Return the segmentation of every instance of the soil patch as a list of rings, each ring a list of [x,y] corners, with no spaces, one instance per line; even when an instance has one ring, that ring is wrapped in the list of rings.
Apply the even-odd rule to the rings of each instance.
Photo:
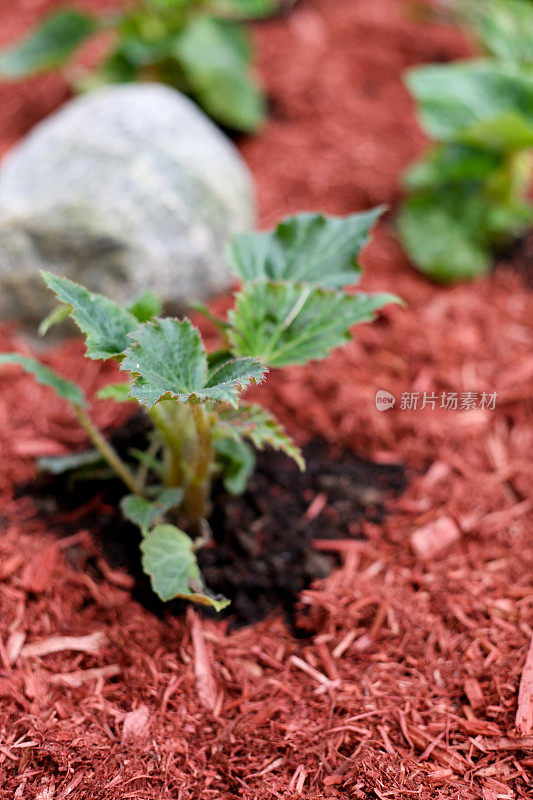
[[[304,447],[307,469],[302,474],[293,462],[282,455],[268,450],[257,454],[257,468],[245,493],[240,496],[229,495],[220,484],[215,487],[210,523],[214,541],[199,553],[200,568],[210,589],[231,599],[232,603],[220,616],[230,618],[232,627],[259,621],[280,606],[296,631],[295,605],[301,592],[318,579],[325,578],[340,562],[338,551],[343,551],[342,540],[362,537],[362,523],[381,524],[385,517],[385,503],[403,491],[407,483],[405,468],[399,464],[377,464],[317,441]],[[117,505],[125,489],[118,480],[72,482],[71,476],[44,476],[18,491],[34,496],[45,526],[62,536],[73,536],[81,527],[90,531],[96,546],[95,555],[80,565],[76,548],[69,555],[72,565],[87,569],[97,579],[105,578],[99,555],[103,555],[112,568],[126,570],[134,577],[133,595],[144,607],[162,617],[167,613],[182,615],[188,604],[179,601],[164,604],[158,600],[141,568],[139,550],[140,532],[123,518]],[[143,448],[148,424],[144,415],[137,415],[109,438],[123,457],[131,447]],[[198,609],[208,616],[218,617],[217,613]]]

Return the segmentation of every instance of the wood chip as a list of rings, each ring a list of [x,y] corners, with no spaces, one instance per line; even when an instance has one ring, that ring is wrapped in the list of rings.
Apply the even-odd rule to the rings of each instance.
[[[61,685],[73,687],[79,687],[91,680],[103,679],[116,676],[121,672],[120,666],[117,664],[102,667],[82,670],[78,670],[74,672],[57,674],[50,677],[49,682],[54,685]]]
[[[121,739],[123,743],[134,740],[143,738],[147,735],[150,719],[149,711],[146,706],[142,705],[136,709],[127,713],[124,719]]]
[[[484,704],[484,697],[479,682],[473,678],[467,678],[464,683],[464,690],[470,704],[473,709],[477,709]]]
[[[56,636],[43,640],[27,644],[22,649],[20,655],[23,657],[41,657],[53,653],[69,650],[80,652],[98,652],[106,643],[107,639],[103,632],[97,631],[89,635],[77,637],[71,636]]]
[[[533,751],[533,735],[520,738],[515,738],[505,737],[493,739],[483,739],[481,742],[483,749],[489,751],[511,751],[516,750]]]
[[[97,565],[106,580],[110,583],[120,588],[127,590],[131,590],[134,586],[135,582],[133,576],[120,570],[112,569],[104,558],[97,558]]]
[[[36,594],[40,594],[49,586],[52,573],[55,569],[59,553],[59,547],[57,542],[52,542],[41,550],[26,566],[23,570],[21,578],[22,585],[25,590]]]
[[[193,609],[189,609],[188,616],[191,623],[191,633],[194,655],[194,668],[196,680],[196,684],[199,700],[208,710],[214,712],[217,704],[217,685],[213,674],[212,667],[206,644],[201,621]]]
[[[449,517],[442,517],[437,520],[426,525],[411,533],[411,546],[416,556],[424,560],[429,560],[441,555],[454,543],[460,539],[460,531],[456,523]]]
[[[533,733],[533,637],[532,637],[523,670],[520,685],[518,699],[518,705],[515,723],[518,730],[524,736]]]
[[[6,644],[6,653],[7,659],[10,665],[14,664],[20,654],[26,638],[25,632],[19,630],[11,632]]]

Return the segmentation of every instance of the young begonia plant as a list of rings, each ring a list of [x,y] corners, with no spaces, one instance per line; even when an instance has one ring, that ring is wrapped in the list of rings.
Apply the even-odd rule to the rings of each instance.
[[[107,35],[108,51],[102,63],[92,70],[68,69],[65,73],[75,88],[84,91],[104,84],[129,82],[137,80],[154,80],[168,84],[192,96],[214,120],[230,128],[245,131],[255,131],[264,119],[265,103],[262,91],[250,72],[251,48],[243,20],[268,16],[279,8],[280,0],[123,0],[121,9],[98,15],[91,14],[78,8],[63,8],[50,14],[27,38],[0,53],[0,80],[16,80],[52,69],[68,67],[74,55],[86,42],[99,34]]]
[[[389,294],[348,293],[344,287],[358,283],[361,272],[356,259],[382,209],[378,208],[344,218],[305,213],[285,220],[272,232],[237,235],[228,250],[229,262],[241,285],[227,319],[217,319],[205,307],[197,306],[218,328],[223,345],[208,354],[198,329],[188,319],[162,318],[160,304],[149,290],[126,309],[62,276],[43,272],[44,279],[61,304],[44,323],[43,330],[69,315],[85,336],[87,358],[118,361],[125,382],[104,386],[98,397],[138,403],[151,416],[153,427],[147,449],[123,460],[93,423],[88,412],[88,402],[81,388],[32,358],[14,353],[0,354],[0,365],[17,364],[70,403],[95,449],[46,461],[46,467],[56,473],[81,466],[86,468],[104,460],[130,491],[122,500],[122,513],[142,529],[142,565],[151,578],[153,589],[164,601],[179,596],[222,609],[229,601],[212,595],[203,584],[194,552],[209,536],[208,522],[212,482],[219,476],[230,492],[241,493],[254,467],[254,450],[269,446],[285,453],[304,469],[302,453],[271,413],[258,404],[242,400],[241,394],[248,385],[262,383],[268,370],[325,358],[332,350],[351,340],[350,329],[356,323],[370,321],[382,306],[399,299]]]

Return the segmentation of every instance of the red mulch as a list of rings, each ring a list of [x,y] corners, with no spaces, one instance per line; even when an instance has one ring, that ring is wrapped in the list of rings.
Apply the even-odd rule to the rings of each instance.
[[[407,309],[390,308],[376,325],[359,327],[357,340],[326,362],[274,375],[261,393],[300,439],[321,435],[378,459],[398,459],[421,471],[404,496],[395,502],[383,528],[366,527],[367,541],[343,547],[344,566],[302,597],[302,612],[315,632],[308,640],[295,640],[278,617],[233,633],[223,623],[200,620],[191,608],[186,618],[158,620],[130,598],[128,576],[109,569],[106,581],[97,584],[80,568],[93,546],[89,531],[59,542],[35,516],[31,497],[13,500],[13,485],[33,476],[32,456],[64,450],[84,440],[62,403],[15,371],[0,376],[0,798],[210,800],[281,798],[449,798],[493,800],[528,797],[533,765],[533,654],[524,668],[533,626],[532,459],[532,297],[517,275],[500,269],[494,277],[451,289],[433,287],[409,268],[386,222],[365,254],[366,288],[394,290],[408,301]],[[262,26],[257,35],[263,75],[273,98],[273,116],[263,134],[241,144],[258,182],[262,221],[269,225],[289,211],[318,207],[342,214],[398,198],[398,173],[424,146],[399,75],[411,63],[456,57],[467,51],[457,32],[413,21],[410,3],[397,0],[303,0],[290,19]],[[66,90],[55,77],[1,91],[0,141],[9,142],[63,98]],[[401,392],[499,392],[496,410],[401,410]],[[71,342],[49,354],[49,362],[93,391],[108,369],[82,360],[80,343]],[[23,0],[16,9],[3,2],[2,37],[19,30],[51,3]],[[98,402],[94,414],[105,428],[121,421],[122,412]],[[387,389],[398,397],[394,410],[375,411],[375,390]],[[6,324],[0,330],[0,349],[25,347]],[[434,522],[451,535],[447,549],[434,549]]]

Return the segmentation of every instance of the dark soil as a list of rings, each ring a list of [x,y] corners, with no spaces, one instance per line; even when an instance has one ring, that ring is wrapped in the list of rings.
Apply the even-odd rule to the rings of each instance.
[[[238,626],[260,620],[279,607],[283,608],[288,620],[294,624],[294,607],[300,593],[317,579],[326,577],[339,563],[338,555],[322,545],[322,541],[362,537],[362,522],[383,523],[386,501],[402,492],[407,484],[405,468],[398,464],[378,464],[359,458],[350,452],[333,451],[323,442],[316,441],[304,448],[307,465],[306,473],[301,473],[292,461],[273,451],[259,452],[256,470],[245,493],[238,497],[227,494],[221,485],[215,487],[211,525],[214,541],[199,553],[200,568],[210,589],[231,599],[231,606],[222,613]],[[118,480],[72,482],[71,477],[42,475],[36,484],[24,487],[24,493],[36,494],[39,513],[45,515],[47,524],[60,536],[69,536],[84,528],[92,532],[96,550],[90,561],[80,562],[77,547],[69,550],[71,562],[80,569],[88,569],[98,580],[103,576],[97,562],[102,553],[111,567],[128,570],[135,578],[134,595],[145,607],[161,616],[166,612],[182,614],[187,605],[180,601],[164,604],[158,600],[141,568],[139,553],[140,532],[123,519],[117,505],[125,490]],[[123,456],[132,447],[144,447],[148,424],[144,416],[138,415],[111,436],[114,445]]]
[[[497,263],[497,268],[511,269],[521,276],[526,286],[533,287],[533,234],[531,232],[524,236],[515,238],[508,246],[496,253]]]

